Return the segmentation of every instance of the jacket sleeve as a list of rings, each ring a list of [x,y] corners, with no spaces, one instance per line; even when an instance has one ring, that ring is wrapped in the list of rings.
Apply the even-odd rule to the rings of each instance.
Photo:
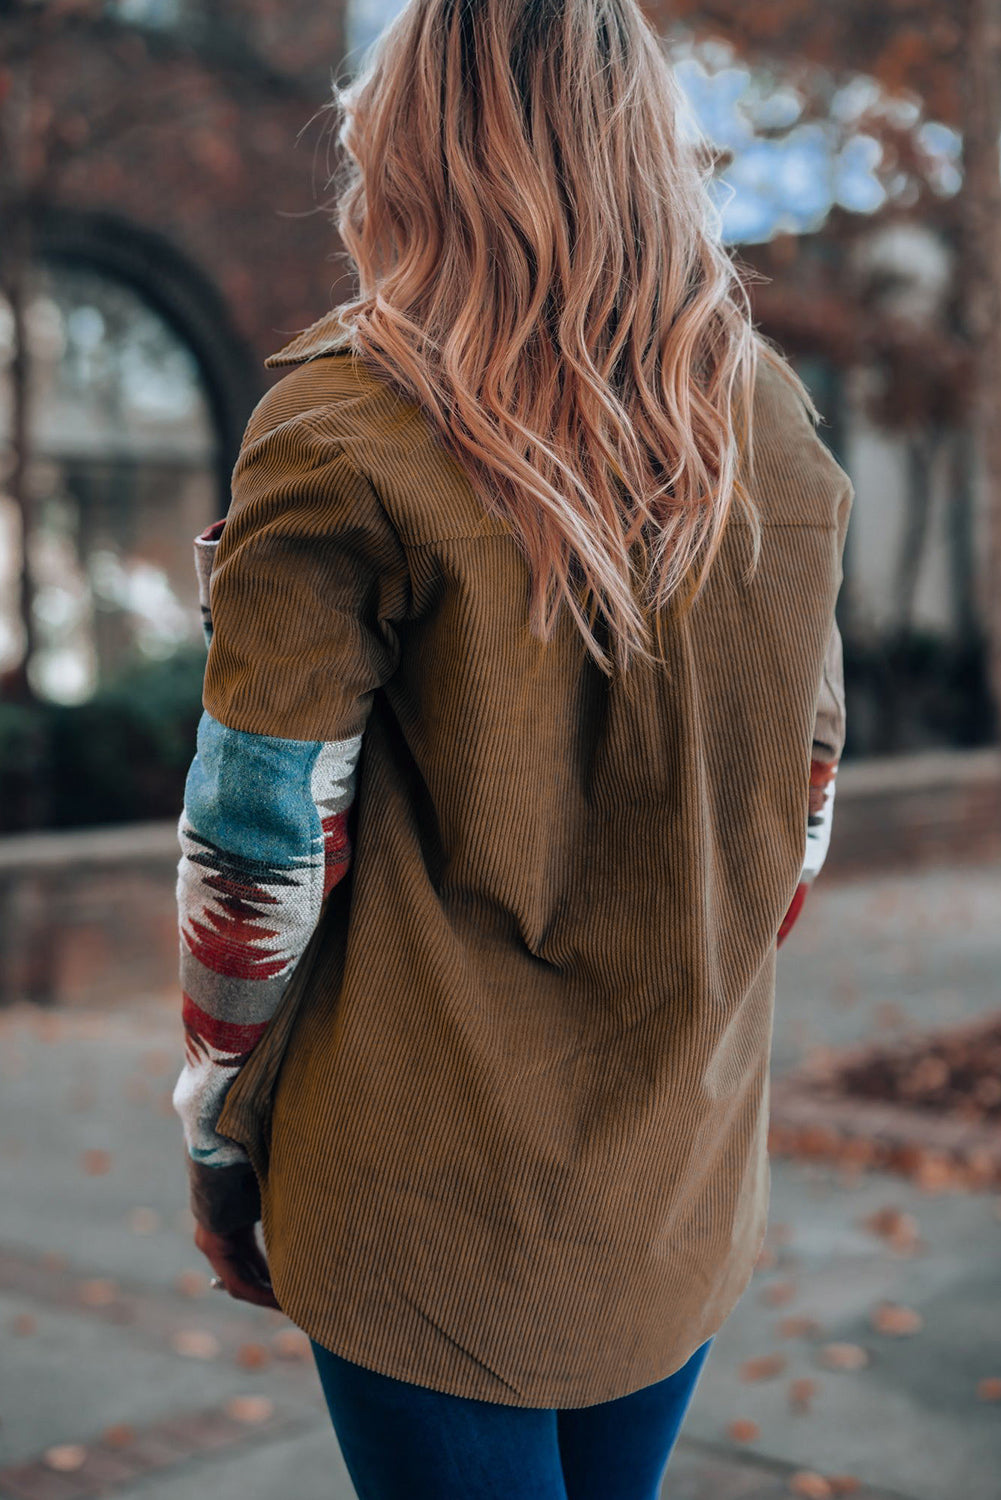
[[[185,1061],[172,1096],[186,1136],[191,1209],[203,1225],[220,1233],[254,1223],[261,1212],[257,1178],[243,1148],[214,1128],[227,1091],[269,1024],[331,893],[349,867],[352,853],[347,827],[364,729],[375,691],[390,678],[399,656],[397,625],[405,615],[409,593],[405,553],[370,484],[324,427],[322,411],[270,422],[267,395],[251,419],[235,466],[230,512],[195,541],[195,551],[208,653],[196,752],[184,788],[177,890]]]

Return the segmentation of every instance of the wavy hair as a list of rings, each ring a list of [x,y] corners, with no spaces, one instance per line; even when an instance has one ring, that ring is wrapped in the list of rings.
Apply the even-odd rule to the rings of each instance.
[[[326,103],[344,157],[329,182],[338,235],[358,273],[358,295],[336,310],[354,353],[425,411],[445,447],[463,467],[487,510],[505,517],[529,565],[528,623],[533,635],[547,642],[565,602],[594,660],[606,675],[627,668],[634,654],[652,661],[650,629],[677,590],[687,610],[704,586],[735,499],[751,526],[753,574],[761,551],[761,520],[741,468],[752,461],[752,396],[759,352],[787,374],[819,420],[802,382],[753,327],[746,288],[721,239],[709,189],[715,155],[690,121],[667,52],[635,0],[411,0],[365,52],[358,73]]]

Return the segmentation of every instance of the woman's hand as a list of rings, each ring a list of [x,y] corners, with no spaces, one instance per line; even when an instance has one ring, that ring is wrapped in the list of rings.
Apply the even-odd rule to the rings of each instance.
[[[196,1246],[206,1257],[231,1297],[282,1311],[274,1295],[265,1256],[256,1238],[256,1227],[252,1225],[226,1233],[213,1232],[197,1223],[194,1238]]]

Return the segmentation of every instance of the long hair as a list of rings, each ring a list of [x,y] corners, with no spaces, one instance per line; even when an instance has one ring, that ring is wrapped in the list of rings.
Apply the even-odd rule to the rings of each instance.
[[[359,294],[336,312],[355,354],[421,407],[489,510],[505,518],[530,567],[528,622],[533,635],[547,642],[564,602],[601,671],[625,670],[634,654],[652,661],[650,628],[677,590],[686,610],[701,593],[735,500],[750,523],[752,574],[761,548],[761,520],[746,481],[753,455],[752,396],[759,351],[794,381],[815,420],[819,417],[799,379],[753,327],[746,288],[722,243],[709,190],[713,151],[682,112],[684,101],[663,46],[635,0],[411,0],[364,54],[360,71],[327,102],[344,156],[331,179],[336,229],[358,276]]]

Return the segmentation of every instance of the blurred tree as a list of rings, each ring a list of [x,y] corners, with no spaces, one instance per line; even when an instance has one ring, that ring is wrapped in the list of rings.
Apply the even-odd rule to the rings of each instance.
[[[30,559],[34,507],[32,489],[31,339],[27,316],[36,260],[35,227],[42,211],[60,200],[64,177],[83,156],[92,163],[96,181],[102,172],[102,150],[113,147],[119,154],[137,134],[157,129],[172,113],[182,112],[194,139],[210,140],[219,121],[219,101],[212,95],[209,76],[187,65],[195,40],[185,33],[158,34],[128,23],[104,0],[0,0],[0,263],[0,288],[11,310],[11,413],[8,467],[2,481],[20,519],[19,614],[23,646],[19,662],[3,677],[3,695],[8,701],[30,703],[35,696],[28,670],[36,643],[34,591]],[[67,91],[74,48],[83,37],[100,40],[101,77],[89,72]],[[148,66],[155,49],[157,67]]]
[[[915,320],[902,311],[878,281],[869,281],[869,296],[857,296],[855,244],[872,235],[873,219],[837,211],[824,227],[825,246],[831,251],[791,296],[788,282],[755,292],[757,308],[776,329],[786,323],[794,340],[823,349],[843,367],[869,362],[879,364],[885,377],[872,402],[872,415],[885,426],[912,431],[920,443],[948,423],[965,423],[983,463],[989,547],[980,614],[988,639],[990,685],[997,721],[1001,724],[1001,0],[896,0],[882,8],[857,0],[817,8],[803,0],[765,0],[751,7],[742,0],[650,0],[651,17],[665,33],[682,24],[698,37],[727,39],[749,62],[783,60],[821,119],[835,89],[863,71],[905,102],[916,97],[931,117],[958,130],[962,138],[962,182],[956,195],[940,196],[921,187],[921,137],[911,129],[905,110],[899,120],[883,109],[861,113],[856,126],[877,139],[899,188],[876,219],[919,222],[940,234],[951,249],[953,273],[949,304],[931,321]],[[753,257],[756,267],[780,272],[800,251],[792,236],[782,236]],[[919,492],[906,547],[905,586],[910,579],[923,521]]]
[[[15,701],[30,701],[34,696],[27,670],[35,647],[34,592],[28,551],[33,524],[30,482],[31,385],[30,354],[26,315],[34,255],[32,224],[37,208],[55,194],[62,167],[83,147],[91,149],[104,137],[116,136],[142,122],[147,110],[164,102],[152,99],[140,110],[135,90],[145,52],[143,39],[104,17],[100,0],[48,0],[44,5],[27,0],[5,0],[0,9],[0,222],[5,228],[0,240],[0,284],[11,311],[11,454],[6,486],[20,519],[19,610],[23,644],[20,660],[7,676],[4,696]],[[44,80],[53,48],[62,47],[82,25],[109,25],[109,61],[118,65],[115,86],[108,90],[104,110],[56,114]]]

